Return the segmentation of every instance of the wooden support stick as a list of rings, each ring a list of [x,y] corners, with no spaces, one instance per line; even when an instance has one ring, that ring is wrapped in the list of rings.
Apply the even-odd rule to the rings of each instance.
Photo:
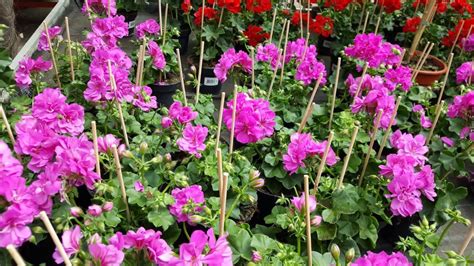
[[[143,82],[144,70],[144,66],[145,62],[144,61],[145,53],[147,49],[147,39],[145,38],[143,38],[143,44],[142,42],[143,49],[142,47],[140,58],[141,56],[141,64],[139,76],[139,86],[142,86]]]
[[[311,116],[316,105],[317,104],[313,102],[310,106],[310,109],[308,110],[306,110],[306,112],[303,117],[298,130],[298,133],[301,133],[305,126],[307,122],[307,121]]]
[[[466,235],[462,244],[461,245],[459,253],[459,255],[463,255],[470,242],[474,236],[474,221],[471,221],[471,225],[470,226],[469,231]]]
[[[282,67],[281,65],[280,80],[279,84],[281,87],[283,80],[285,64],[285,60],[287,51],[288,35],[289,35],[290,22],[288,22],[285,36],[285,41],[283,53],[283,57],[281,61]]]
[[[465,38],[467,39],[471,34],[471,33],[473,29],[474,25],[471,25],[469,29]],[[466,49],[461,49],[460,56],[462,56],[465,50]]]
[[[302,121],[300,124],[298,131],[300,134],[305,126],[307,119],[310,114],[310,110],[312,105],[314,101],[314,99],[320,85],[320,83],[322,79],[322,72],[319,76],[311,95],[304,113]]]
[[[100,160],[98,146],[98,139],[97,134],[96,121],[91,121],[91,126],[92,136],[93,140],[94,152],[96,159],[96,172],[100,178],[101,175],[100,164]]]
[[[325,150],[319,165],[316,178],[315,180],[314,189],[314,193],[317,194],[319,184],[322,173],[324,170],[328,154],[331,148],[332,138],[333,140],[334,132],[332,131],[331,130],[328,137],[327,146],[326,144]]]
[[[225,227],[226,207],[227,191],[228,173],[224,173],[222,179],[222,185],[220,195],[220,210],[219,229],[219,233],[221,236],[224,235],[225,231]]]
[[[218,176],[219,186],[219,197],[222,197],[222,193],[223,189],[222,184],[223,186],[222,180],[223,182],[223,169],[222,156],[222,152],[220,148],[217,148],[216,151],[217,163],[217,167],[218,173],[217,171]]]
[[[251,80],[251,89],[254,89],[255,79],[255,48],[253,47],[250,48],[251,52],[252,67]]]
[[[379,33],[378,32],[379,27],[381,20],[381,18],[379,14],[376,24],[376,27],[374,33],[375,34]]]
[[[276,65],[273,73],[272,78],[268,92],[267,97],[268,100],[270,100],[270,97],[273,89],[274,81],[275,81],[278,69],[279,69],[278,66],[280,63],[282,56],[282,49],[279,49],[278,59],[277,61],[277,65]]]
[[[356,126],[354,129],[351,140],[348,150],[347,154],[344,159],[344,162],[342,170],[338,181],[337,186],[338,189],[342,187],[344,178],[350,159],[355,142],[359,130],[359,126]]]
[[[114,159],[115,164],[116,172],[120,186],[121,189],[122,199],[125,205],[126,210],[126,214],[128,223],[132,222],[131,221],[131,216],[127,198],[125,185],[123,179],[120,160],[117,148],[116,144],[112,145],[112,148]]]
[[[69,25],[69,21],[67,16],[66,15],[65,20],[66,32],[68,48],[69,61],[70,65],[71,79],[73,81],[75,81],[74,65],[73,60],[72,48]]]
[[[462,20],[460,29],[459,30],[456,35],[453,45],[451,48],[449,53],[451,54],[451,52],[452,54],[455,48],[459,37],[462,31],[464,24],[464,22],[466,21]]]
[[[163,29],[163,36],[162,45],[164,45],[166,40],[167,29],[167,25],[168,9],[168,3],[166,3],[165,8],[164,24]]]
[[[140,76],[141,70],[140,72],[142,61],[143,63],[142,56],[143,45],[140,45],[138,53],[137,60],[136,76],[135,85],[138,86],[140,85]]]
[[[72,264],[70,260],[68,255],[67,255],[61,242],[58,237],[56,232],[47,215],[45,211],[41,211],[39,214],[39,218],[41,219],[45,226],[61,256],[66,266],[72,266]]]
[[[304,38],[303,25],[303,20],[302,18],[303,14],[303,10],[301,6],[300,8],[300,14],[299,18],[300,17],[299,21],[300,25],[300,38]]]
[[[430,42],[428,42],[425,46],[423,50],[419,56],[419,57],[415,66],[413,69],[412,78],[413,79],[414,74],[418,68],[421,63],[421,62],[423,59],[426,52],[430,46]]]
[[[229,155],[232,155],[234,147],[235,128],[236,113],[237,103],[237,85],[234,85],[233,99],[232,118],[231,126],[230,139]]]
[[[368,11],[367,11],[365,19],[362,33],[365,33],[369,17],[370,12]]]
[[[364,162],[362,172],[359,178],[359,186],[361,186],[363,181],[364,176],[367,168],[371,153],[376,137],[380,123],[381,118],[383,114],[383,110],[379,110],[377,114],[376,120],[373,131],[370,141],[369,146]]]
[[[197,105],[199,101],[200,91],[201,82],[202,68],[203,61],[204,47],[204,41],[201,41],[200,52],[199,66],[198,73],[198,81],[196,91],[195,101],[195,105]]]
[[[336,73],[335,82],[333,88],[333,92],[331,104],[331,108],[329,122],[329,130],[331,130],[333,117],[334,113],[335,103],[337,91],[338,84],[340,71],[341,62],[341,58],[339,57],[338,57]]]
[[[424,145],[429,145],[430,141],[432,137],[436,126],[443,108],[444,104],[444,100],[442,100],[440,104],[441,105],[438,105],[436,110],[435,119],[434,119],[428,136],[426,140],[426,144]]]
[[[376,158],[379,160],[380,160],[382,153],[389,136],[390,136],[391,128],[395,120],[399,106],[401,102],[402,97],[398,95],[396,104],[390,120],[388,126],[386,130],[383,138]]]
[[[425,11],[422,17],[421,25],[418,29],[416,33],[412,42],[412,44],[409,51],[409,57],[408,61],[410,61],[414,54],[425,29],[427,24],[428,24],[428,20],[430,15],[434,10],[436,0],[431,0],[427,5],[425,9]]]
[[[285,34],[287,22],[287,20],[286,18],[283,22],[282,32],[279,39],[278,44],[278,48],[280,49],[282,44],[283,38]]]
[[[179,68],[180,75],[181,89],[182,87],[183,97],[184,105],[187,106],[187,98],[185,85],[183,72],[181,58],[180,54],[180,50],[178,47],[176,50],[178,64]]]
[[[13,132],[10,125],[7,117],[2,105],[0,105],[0,114],[2,118],[2,120],[5,125],[7,132],[8,135],[13,146],[15,146],[16,142],[15,138],[14,137]]]
[[[123,115],[121,103],[116,99],[117,108],[119,113],[119,116],[121,124],[122,130],[127,148],[131,147],[130,146],[128,139],[128,136],[126,126]],[[117,90],[115,79],[114,75],[113,75],[111,66],[111,62],[112,61],[108,60],[108,65],[109,77],[111,85],[112,88],[114,92]]]
[[[306,234],[307,249],[308,259],[308,265],[311,266],[312,264],[312,249],[311,228],[311,217],[309,199],[309,177],[308,175],[304,175],[304,180],[305,210],[305,214]]]
[[[107,0],[107,16],[110,17],[111,17],[111,0]],[[88,0],[84,0],[86,1]]]
[[[158,3],[159,17],[160,33],[163,33],[162,17],[162,13],[161,0],[158,0]]]
[[[365,63],[361,77],[361,79],[360,80],[355,94],[354,97],[352,104],[355,104],[356,99],[358,96],[361,90],[364,79],[367,71],[368,65],[368,63]]]
[[[60,81],[57,63],[55,55],[49,33],[47,23],[45,22],[43,22],[44,31],[46,36],[50,52],[54,70],[58,87],[61,87],[61,83]]]
[[[364,15],[366,11],[366,3],[369,1],[363,1],[363,5],[362,10],[360,14],[361,14],[358,25],[357,30],[357,34],[361,28],[363,19],[364,19]]]
[[[404,59],[404,57],[406,53],[406,49],[404,48],[402,48],[402,50],[401,59],[397,65],[398,68],[402,63]]]
[[[21,256],[18,252],[16,248],[11,244],[8,244],[6,248],[17,265],[18,266],[26,266],[26,264],[22,257]]]
[[[218,125],[216,139],[216,148],[215,146],[216,153],[219,148],[220,139],[222,123],[223,115],[223,111],[225,103],[225,92],[221,92],[221,98],[219,112],[218,121]]]
[[[277,10],[279,9],[275,8],[274,9],[271,28],[269,39],[269,43],[272,43],[273,33],[274,31],[274,27],[276,18]]]
[[[445,87],[447,83],[453,58],[454,54],[452,53],[449,54],[448,60],[447,71],[444,77],[442,85],[440,89],[440,91],[437,102],[437,107],[440,104],[443,97]]]
[[[428,50],[424,56],[421,63],[420,64],[418,68],[418,70],[417,68],[414,74],[413,79],[414,81],[421,70],[430,54],[431,51],[434,46],[434,42],[433,44],[432,42]]]

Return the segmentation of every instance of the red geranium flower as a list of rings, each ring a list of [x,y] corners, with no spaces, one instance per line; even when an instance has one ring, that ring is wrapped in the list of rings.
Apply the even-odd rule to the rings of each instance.
[[[414,18],[409,18],[407,19],[405,24],[403,28],[403,32],[416,32],[421,22],[421,18],[419,17],[412,17]]]
[[[326,7],[333,7],[334,9],[335,10],[339,12],[340,11],[344,10],[352,1],[353,0],[326,0],[325,4],[323,5]]]
[[[249,25],[245,31],[242,33],[247,37],[249,45],[253,46],[254,47],[258,45],[260,43],[264,41],[269,38],[269,33],[264,32],[262,27],[261,27],[254,25]]]
[[[181,5],[181,8],[184,13],[189,13],[189,11],[190,11],[192,7],[191,2],[191,0],[184,0]]]
[[[204,10],[204,20],[214,20],[217,16],[217,11],[210,7],[205,7]],[[194,13],[194,24],[197,26],[201,26],[202,15],[203,11],[202,7],[198,7],[200,8]]]
[[[447,9],[448,0],[437,0],[437,13],[444,13]],[[417,0],[413,2],[412,7],[415,8],[418,6],[419,7],[428,3],[428,0]]]
[[[246,0],[246,6],[247,10],[258,14],[266,12],[270,10],[271,10],[272,6],[271,0]]]
[[[450,47],[454,45],[454,42],[459,31],[461,31],[458,40],[458,44],[461,44],[460,40],[461,40],[466,37],[469,32],[470,27],[474,24],[474,17],[469,19],[464,20],[464,24],[461,30],[461,25],[463,20],[458,21],[458,23],[454,29],[447,32],[449,34],[442,39],[442,45]]]
[[[296,26],[300,24],[300,16],[302,16],[301,20],[305,23],[304,24],[305,26],[308,20],[308,12],[303,12],[303,13],[299,11],[295,11],[291,19],[291,24]]]
[[[214,4],[215,1],[217,1],[217,5],[221,8],[225,8],[226,9],[230,12],[235,14],[240,12],[241,10],[241,6],[240,8],[241,2],[241,0],[208,0],[209,5],[210,4]]]
[[[379,5],[385,9],[383,10],[387,13],[392,13],[395,11],[400,9],[401,7],[401,0],[380,0],[379,2],[378,0],[378,5]]]
[[[468,12],[470,14],[473,12],[471,4],[466,1],[468,0],[455,0],[450,4],[458,13],[463,14],[464,12]]]
[[[326,17],[322,15],[317,15],[314,22],[312,23],[311,23],[310,27],[311,31],[324,37],[328,37],[332,34],[334,26],[334,22],[333,21],[330,17]]]

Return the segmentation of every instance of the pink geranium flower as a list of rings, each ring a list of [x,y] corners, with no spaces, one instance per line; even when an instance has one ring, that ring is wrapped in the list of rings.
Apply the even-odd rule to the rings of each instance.
[[[108,14],[110,8],[110,14],[111,16],[115,16],[117,11],[116,5],[116,1],[114,0],[86,0],[89,7],[89,11],[100,15],[107,14]],[[84,15],[88,12],[86,3],[85,2],[81,10]]]
[[[467,83],[470,81],[468,80],[474,81],[474,64],[471,62],[466,62],[464,63],[456,69],[456,82],[459,84],[463,83]]]
[[[31,230],[27,225],[34,221],[34,217],[35,216],[31,215],[31,210],[27,209],[27,207],[15,204],[11,206],[4,212],[0,216],[0,247],[4,248],[8,245],[11,244],[17,247],[21,246],[21,245],[31,237]]]
[[[279,67],[280,63],[278,62],[279,52],[278,48],[275,44],[271,43],[268,44],[264,45],[259,45],[257,49],[256,58],[257,61],[270,63],[270,64],[273,70],[277,67]]]
[[[356,266],[382,265],[399,266],[412,266],[413,264],[400,252],[396,252],[389,255],[384,251],[378,253],[374,253],[369,251],[367,254],[355,260],[351,265]]]
[[[202,211],[205,200],[202,190],[201,186],[197,185],[193,185],[182,189],[178,188],[173,189],[172,195],[176,201],[170,206],[170,213],[175,216],[178,222],[187,222],[191,224],[190,219],[191,216]]]
[[[425,111],[422,105],[417,104],[413,106],[412,111],[420,114],[420,123],[423,128],[431,128],[432,124],[430,118],[426,116],[425,115]]]
[[[367,34],[358,34],[354,39],[354,44],[344,49],[344,51],[347,56],[366,62],[370,68],[379,68],[382,64],[387,65],[394,65],[399,63],[401,59],[401,48],[397,45],[392,44],[383,41],[383,37],[381,35],[377,35],[373,33],[369,33]]]
[[[158,107],[157,106],[156,96],[152,96],[152,90],[150,87],[146,86],[133,86],[132,89],[134,96],[132,103],[135,106],[141,109],[142,111],[147,112]]]
[[[183,132],[182,137],[177,140],[177,144],[180,150],[185,151],[199,158],[201,157],[200,152],[205,150],[206,146],[204,143],[208,134],[208,129],[200,125],[194,126],[187,124]]]
[[[192,110],[192,108],[188,106],[183,106],[180,102],[176,101],[170,106],[169,111],[169,118],[173,120],[177,120],[180,124],[186,124],[192,121],[197,117],[198,113]]]
[[[222,82],[227,80],[227,75],[230,70],[235,67],[241,68],[243,70],[248,73],[250,73],[252,69],[252,61],[249,55],[243,51],[236,52],[234,48],[230,48],[225,52],[221,56],[219,60],[214,69],[214,73],[218,79]]]
[[[40,36],[38,46],[38,50],[41,51],[48,51],[50,50],[49,45],[46,34],[46,33],[43,29],[43,31]],[[58,26],[55,26],[48,29],[49,36],[52,43],[54,46],[54,39],[59,35],[60,35],[62,29]]]
[[[147,35],[158,35],[160,31],[160,25],[153,19],[149,19],[141,23],[136,26],[136,36],[140,39],[144,38]]]
[[[303,192],[300,197],[293,197],[291,201],[292,205],[301,213],[301,212],[305,212],[305,196]],[[312,212],[316,210],[317,204],[316,198],[314,195],[310,195],[309,198],[309,208],[310,212]]]
[[[124,144],[120,144],[120,139],[116,138],[115,136],[111,134],[106,134],[108,135],[98,137],[97,139],[98,147],[99,152],[106,153],[112,152],[112,146],[116,145],[119,154],[121,154],[126,148]]]
[[[124,253],[113,245],[107,245],[100,243],[93,243],[88,246],[89,251],[94,261],[98,263],[102,266],[119,266],[122,264],[124,257]]]
[[[26,58],[19,62],[18,68],[15,73],[15,80],[16,84],[19,88],[24,89],[29,88],[32,83],[31,74],[42,72],[46,72],[52,68],[52,61],[44,61],[40,55],[36,60],[31,58]]]
[[[129,230],[125,236],[124,237],[124,247],[127,248],[132,248],[132,247],[138,250],[147,248],[153,240],[158,239],[161,237],[161,232],[155,232],[155,231],[151,229],[147,230],[145,228],[141,227],[140,227],[136,232]]]
[[[153,61],[153,66],[160,70],[163,70],[166,65],[166,60],[163,53],[161,49],[155,41],[152,40],[148,42],[148,54],[152,57]]]
[[[65,251],[68,256],[69,257],[75,254],[81,250],[80,241],[82,239],[83,235],[79,226],[77,225],[72,229],[70,229],[63,232],[62,237],[62,243]],[[59,252],[57,248],[56,248],[53,254],[53,258],[54,258],[56,263],[59,264],[63,263],[64,261]]]

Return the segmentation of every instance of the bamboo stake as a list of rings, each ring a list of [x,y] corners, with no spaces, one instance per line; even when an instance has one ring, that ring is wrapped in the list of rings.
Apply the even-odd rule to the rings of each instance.
[[[404,57],[406,53],[406,49],[404,48],[402,48],[402,50],[401,59],[397,65],[398,68],[402,63],[404,59]]]
[[[449,54],[453,53],[454,50],[457,43],[459,37],[462,31],[464,24],[464,22],[466,21],[462,20],[460,29],[459,30],[456,35],[453,45],[451,48],[449,53],[451,53]]]
[[[21,256],[18,252],[16,248],[11,244],[8,244],[6,248],[17,265],[18,266],[26,266],[26,264]]]
[[[140,77],[142,61],[142,55],[143,45],[140,45],[138,53],[137,63],[136,76],[135,85],[138,86],[140,85]]]
[[[218,121],[218,125],[216,139],[216,148],[215,146],[216,153],[219,148],[220,139],[222,123],[223,115],[223,111],[225,103],[225,92],[221,92],[221,98],[219,112]]]
[[[285,37],[285,41],[283,53],[283,59],[281,63],[282,64],[281,68],[280,79],[279,85],[281,86],[282,84],[284,72],[285,65],[285,61],[287,50],[288,36],[289,34],[290,22],[287,23],[287,28]]]
[[[226,9],[222,8],[221,11],[218,23],[218,28],[220,28],[223,18],[223,17],[225,10]]]
[[[326,145],[324,153],[320,162],[315,181],[314,188],[314,193],[317,194],[319,184],[322,173],[324,170],[328,154],[330,150],[332,141],[334,134],[333,130],[332,132],[331,130],[328,137],[327,145]]]
[[[107,0],[107,14],[109,18],[111,15],[111,0]]]
[[[368,11],[367,11],[365,19],[362,33],[364,34],[365,33],[368,21],[370,12]]]
[[[62,87],[61,84],[59,76],[59,74],[56,59],[49,33],[47,24],[45,23],[47,22],[43,22],[44,31],[47,39],[48,44],[50,51],[51,57],[53,64],[53,66],[55,73],[58,87]]]
[[[187,98],[185,85],[183,71],[182,69],[182,65],[180,53],[180,49],[178,47],[176,50],[178,64],[179,68],[180,78],[181,86],[183,93],[183,98],[185,106],[187,106]]]
[[[121,103],[117,100],[116,102],[120,120],[124,137],[125,142],[128,149],[130,147],[128,139],[128,135],[127,133],[126,126],[123,115]],[[115,82],[115,78],[112,72],[111,63],[110,59],[109,61],[108,59],[108,65],[109,77],[111,84],[111,86],[114,92],[117,90],[116,84]]]
[[[352,104],[355,104],[356,99],[358,96],[361,90],[364,79],[367,71],[368,65],[368,63],[365,63],[361,77],[361,79],[360,80],[355,94],[354,97]]]
[[[279,49],[278,59],[277,61],[277,65],[276,65],[273,73],[272,78],[268,92],[267,99],[270,100],[270,97],[272,92],[275,79],[277,74],[278,69],[278,64],[280,63],[282,55],[282,49]]]
[[[474,236],[474,221],[472,221],[470,226],[469,231],[466,235],[462,244],[461,245],[459,253],[459,255],[463,255],[470,242]]]
[[[97,130],[96,125],[96,121],[91,121],[91,128],[93,140],[94,152],[96,159],[96,172],[100,178],[101,175],[100,164],[100,160],[98,146]]]
[[[417,13],[419,6],[421,2],[422,1],[416,1],[416,5],[414,13],[415,15]]]
[[[303,21],[302,17],[303,15],[303,10],[301,6],[300,8],[300,17],[299,15],[300,19],[300,38],[304,38],[303,25]]]
[[[195,101],[195,105],[197,105],[199,101],[200,91],[201,82],[202,68],[203,61],[204,47],[204,41],[201,41],[200,52],[199,66],[198,75],[198,81],[196,91]]]
[[[386,130],[383,138],[376,158],[379,160],[380,160],[382,153],[385,147],[385,145],[387,141],[391,131],[391,128],[395,120],[399,106],[401,102],[402,97],[398,95],[396,104],[390,120],[388,126]]]
[[[288,22],[286,18],[283,23],[282,32],[279,39],[278,46],[279,50],[281,48],[283,37],[285,34],[286,26]]]
[[[472,30],[474,26],[474,25],[471,25],[465,38],[468,38],[471,34]],[[460,55],[464,55],[463,54],[465,50],[463,49],[461,49]]]
[[[338,57],[336,73],[335,82],[333,88],[333,92],[331,104],[331,108],[329,122],[329,130],[331,130],[332,125],[332,121],[334,112],[335,104],[336,97],[338,84],[340,71],[341,62],[341,58],[339,57]]]
[[[342,187],[344,178],[350,159],[355,142],[359,130],[359,126],[356,126],[354,129],[351,140],[348,150],[348,152],[344,159],[344,162],[342,170],[337,184],[337,188],[339,189]]]
[[[2,118],[3,122],[5,125],[8,135],[13,146],[15,146],[16,142],[16,141],[14,137],[13,132],[10,125],[7,117],[2,105],[0,105],[0,114]]]
[[[69,59],[71,76],[72,81],[75,81],[75,77],[73,60],[73,56],[72,52],[71,41],[69,25],[68,17],[66,15],[65,19],[66,33],[67,38],[68,50]]]
[[[431,139],[433,135],[435,127],[436,127],[437,123],[444,105],[444,100],[442,100],[440,104],[441,105],[438,105],[436,110],[435,119],[433,121],[432,126],[430,130],[429,134],[426,140],[426,145],[429,145]]]
[[[222,152],[220,148],[217,148],[216,150],[217,164],[219,187],[219,197],[222,197],[223,185],[222,180],[223,182],[223,169],[222,156]],[[221,235],[221,232],[220,233]]]
[[[302,133],[301,132],[304,128],[307,122],[307,121],[312,114],[314,109],[316,105],[314,102],[310,105],[310,109],[308,111],[307,109],[302,119],[302,121],[298,130],[298,133]]]
[[[144,38],[143,39],[142,47],[143,46],[141,53],[141,64],[140,71],[139,82],[139,86],[142,86],[143,80],[144,67],[145,61],[144,63],[145,52],[147,48],[147,40],[148,39]]]
[[[237,99],[237,85],[234,85],[234,89],[233,96],[234,96],[233,101],[232,118],[231,127],[230,142],[229,155],[232,155],[234,147],[235,128],[236,113]]]
[[[92,27],[92,20],[90,14],[90,9],[89,4],[87,0],[85,0],[84,3],[85,3],[87,16],[91,27]]]
[[[251,86],[252,90],[254,88],[255,78],[255,62],[254,64],[255,60],[255,51],[254,47],[252,47],[250,48],[251,52],[252,67],[251,80]]]
[[[168,3],[166,3],[165,8],[164,24],[163,29],[163,38],[162,45],[164,45],[166,40],[167,29],[167,25],[168,9]]]
[[[428,50],[424,56],[422,60],[422,61],[419,66],[416,70],[413,76],[413,79],[414,81],[421,70],[426,61],[429,56],[431,51],[434,46],[434,42],[433,44],[432,42]]]
[[[305,214],[306,234],[307,249],[308,259],[308,265],[311,266],[312,264],[312,249],[311,228],[311,217],[309,199],[309,177],[308,175],[304,175],[304,180],[305,210]]]
[[[428,42],[425,46],[423,50],[419,56],[419,57],[415,66],[413,70],[412,77],[413,79],[414,74],[418,68],[421,63],[421,62],[423,59],[426,52],[430,46],[430,42]]]
[[[361,186],[367,168],[371,153],[376,137],[380,123],[381,118],[383,114],[383,110],[379,110],[377,114],[376,121],[374,127],[373,133],[371,137],[368,150],[365,158],[363,167],[362,172],[359,178],[359,184],[357,185]]]
[[[163,29],[162,25],[163,27],[162,20],[162,13],[161,0],[158,0],[159,17],[160,33],[163,33]]]
[[[319,76],[311,95],[304,113],[303,118],[298,130],[298,133],[301,133],[305,125],[307,118],[310,114],[311,105],[313,104],[315,96],[319,88],[321,80],[322,80],[322,72]]]
[[[68,255],[67,255],[61,242],[58,237],[56,232],[47,215],[45,211],[41,211],[39,214],[39,218],[41,219],[45,226],[61,256],[66,266],[72,266],[72,264],[70,260]]]
[[[361,28],[363,19],[364,19],[364,15],[366,11],[365,12],[366,8],[366,5],[367,1],[363,1],[363,5],[362,10],[360,14],[361,14],[358,25],[357,30],[358,33]]]
[[[378,32],[379,27],[381,20],[381,18],[379,14],[376,24],[376,27],[374,33],[375,34],[379,33]]]
[[[274,30],[275,20],[276,20],[277,8],[274,8],[273,16],[272,21],[271,29],[269,39],[269,43],[272,43],[273,34]]]
[[[430,15],[434,10],[434,5],[435,7],[436,0],[431,0],[427,6],[426,7],[424,13],[422,17],[422,21],[420,25],[421,25],[418,29],[415,35],[411,46],[409,52],[409,58],[408,62],[412,58],[416,50],[420,40],[422,36],[427,24],[428,24],[428,19]]]
[[[117,148],[116,144],[112,145],[112,149],[114,158],[115,165],[117,177],[121,188],[122,199],[125,205],[126,210],[126,214],[128,223],[132,222],[131,221],[131,216],[127,198],[125,186],[122,173],[120,160],[117,149]]]
[[[224,173],[223,175],[222,186],[222,190],[220,193],[220,211],[219,228],[219,232],[221,236],[224,234],[225,230],[225,225],[226,209],[227,191],[228,173]]]
[[[447,71],[444,77],[443,83],[441,87],[439,97],[438,95],[437,105],[438,107],[441,102],[443,95],[445,87],[446,86],[449,75],[450,69],[451,67],[454,54],[452,53],[451,52],[448,58],[448,62]]]

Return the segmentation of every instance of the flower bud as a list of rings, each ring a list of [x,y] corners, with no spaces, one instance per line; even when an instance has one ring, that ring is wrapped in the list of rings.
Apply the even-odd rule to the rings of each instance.
[[[32,232],[36,234],[41,234],[47,232],[40,226],[35,226],[31,228]]]
[[[338,261],[340,256],[340,250],[337,244],[332,244],[330,248],[330,252],[335,261]]]
[[[194,65],[191,65],[190,68],[191,73],[196,74],[197,73],[197,69],[196,68]]]
[[[316,216],[312,218],[310,222],[312,226],[317,227],[321,224],[322,220],[322,217],[318,215],[316,215]]]
[[[106,202],[102,207],[102,211],[107,212],[112,210],[114,205],[113,206],[113,202]]]
[[[90,215],[94,217],[100,216],[102,213],[102,208],[98,205],[94,204],[94,205],[89,206],[87,212]]]
[[[250,184],[254,189],[262,188],[263,187],[265,183],[264,179],[260,178],[255,178],[257,179],[252,180]]]
[[[192,217],[191,215],[189,219],[190,221],[190,222],[195,224],[200,223],[203,219],[203,217],[198,215],[192,215]]]
[[[210,215],[208,216],[212,215],[212,211],[209,207],[205,206],[204,205],[203,209],[206,215]]]
[[[145,154],[148,149],[148,144],[146,142],[142,142],[140,145],[140,153]]]
[[[162,162],[163,160],[163,156],[159,154],[157,155],[153,158],[152,157],[151,163],[156,164],[158,164]]]
[[[458,256],[459,255],[455,252],[451,250],[447,251],[446,254],[447,254],[449,258],[454,258]]]
[[[422,219],[422,225],[426,227],[430,226],[429,225],[429,222],[426,217],[427,216],[423,216]]]
[[[172,157],[170,153],[168,153],[164,155],[166,156],[164,158],[166,159],[164,160],[168,162],[172,160]]]
[[[447,260],[447,265],[450,266],[456,266],[457,264],[457,260],[452,258],[451,258]]]
[[[172,124],[173,123],[172,119],[166,116],[162,118],[161,125],[164,128],[169,128]]]
[[[411,229],[414,233],[421,233],[422,231],[421,227],[417,226],[412,226]]]
[[[258,251],[253,251],[252,254],[252,261],[257,263],[261,261],[262,259],[262,257]]]
[[[92,220],[88,219],[84,221],[84,225],[87,226],[91,225],[92,224]]]
[[[133,158],[133,154],[130,150],[126,150],[122,152],[122,156],[126,158]]]
[[[289,224],[288,226],[288,230],[291,232],[295,230],[295,228],[293,224]]]
[[[77,218],[78,217],[82,215],[83,213],[82,209],[78,207],[71,207],[70,212],[70,213],[72,216]]]
[[[355,255],[355,250],[354,248],[350,248],[345,254],[345,260],[346,264],[348,264],[354,259]]]

